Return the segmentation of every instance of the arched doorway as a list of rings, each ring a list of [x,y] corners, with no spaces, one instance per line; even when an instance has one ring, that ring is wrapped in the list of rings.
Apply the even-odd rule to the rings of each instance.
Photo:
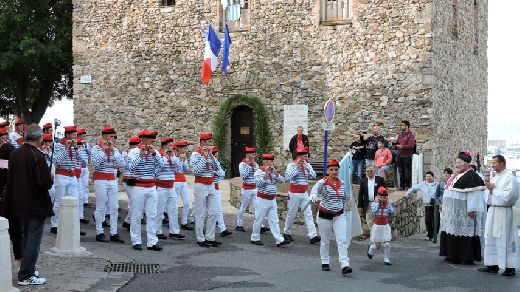
[[[245,156],[245,147],[255,147],[254,130],[253,110],[250,107],[241,105],[234,108],[231,117],[231,177],[239,176],[239,164]]]

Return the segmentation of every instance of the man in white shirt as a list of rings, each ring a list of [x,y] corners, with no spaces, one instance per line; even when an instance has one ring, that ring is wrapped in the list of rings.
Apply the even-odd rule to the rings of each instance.
[[[425,240],[429,241],[433,239],[434,224],[434,215],[435,195],[439,183],[436,181],[434,181],[434,176],[433,172],[427,171],[425,176],[426,180],[409,189],[406,193],[406,197],[418,191],[421,191],[425,213],[425,224],[427,231],[427,236]]]

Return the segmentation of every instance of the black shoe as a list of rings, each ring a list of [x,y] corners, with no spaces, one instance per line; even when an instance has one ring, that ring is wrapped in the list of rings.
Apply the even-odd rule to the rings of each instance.
[[[191,231],[195,229],[187,224],[183,224],[182,226],[181,224],[181,229],[186,230],[188,230]]]
[[[243,226],[236,226],[235,230],[237,231],[244,232],[246,231]]]
[[[187,236],[180,234],[175,234],[169,233],[169,238],[174,239],[183,239]]]
[[[114,234],[116,235],[111,235],[110,238],[110,242],[123,243],[125,243],[125,241],[120,238],[119,234]]]
[[[227,230],[225,230],[220,233],[221,237],[224,237],[232,234],[232,232],[231,232],[226,229]]]
[[[142,251],[143,249],[141,245],[142,244],[137,244],[133,245],[133,247],[134,250]]]
[[[350,273],[352,273],[353,269],[348,266],[346,266],[342,268],[342,274],[344,275]]]
[[[159,246],[157,244],[155,245],[151,246],[153,247],[147,247],[147,250],[158,251],[162,251],[163,249],[163,248]]]
[[[101,242],[109,242],[109,241],[106,237],[104,233],[103,233],[96,235],[96,241]]]
[[[258,245],[264,245],[264,243],[262,241],[258,240],[256,241],[251,241],[251,244]]]
[[[124,222],[121,227],[125,229],[127,229],[128,232],[130,229],[130,224],[126,222]]]
[[[169,224],[169,220],[165,218],[165,219],[162,220],[162,224],[164,225],[168,225]]]
[[[163,234],[157,234],[158,239],[165,240],[163,239],[167,239],[167,237]]]
[[[322,271],[330,271],[330,267],[329,264],[322,264]]]
[[[317,243],[321,241],[321,237],[320,236],[316,236],[310,239],[310,244],[312,244]]]
[[[369,246],[367,250],[367,256],[370,260],[371,258],[372,260],[373,256],[369,254],[370,246]]]
[[[208,242],[204,241],[201,242],[197,241],[197,245],[199,245],[201,247],[209,247],[209,246]]]
[[[80,219],[80,223],[85,224],[89,224],[90,220],[84,219]]]
[[[220,246],[222,243],[217,241],[207,241],[206,239],[206,243],[211,246],[216,247]]]
[[[86,232],[82,231],[80,231],[80,236],[86,236]]]
[[[283,234],[284,239],[290,241],[290,242],[294,241],[294,240],[291,235],[287,234]]]
[[[510,277],[515,276],[516,272],[515,268],[506,268],[504,272],[503,271],[502,276],[508,276]]]
[[[103,227],[106,228],[104,227],[109,228],[110,226],[110,224],[105,221],[102,222],[102,227]]]
[[[270,231],[270,228],[268,227],[261,227],[260,232],[262,234],[266,232]]]
[[[290,241],[285,239],[284,240],[284,241],[277,244],[276,243],[276,247],[282,247],[282,246],[290,244]]]
[[[486,266],[479,268],[478,271],[492,273],[498,273],[499,269],[499,267],[497,266]]]
[[[52,234],[57,234],[57,227],[51,227],[50,232]]]

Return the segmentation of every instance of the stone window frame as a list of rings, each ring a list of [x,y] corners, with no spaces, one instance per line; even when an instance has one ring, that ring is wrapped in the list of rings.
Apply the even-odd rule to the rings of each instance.
[[[479,4],[478,0],[474,0],[473,3],[473,54],[478,56],[479,52],[479,39],[480,19],[480,15]]]
[[[456,39],[458,38],[459,32],[459,13],[458,0],[452,0],[452,24],[452,29],[451,27],[452,36]]]
[[[242,8],[240,13],[241,17],[239,21],[227,21],[227,7],[224,12],[220,0],[216,0],[218,7],[217,13],[218,17],[218,26],[220,32],[224,32],[225,24],[228,24],[228,28],[230,32],[249,32],[251,25],[251,13],[253,5],[252,0],[244,0],[244,8]],[[236,2],[236,4],[240,3],[240,0],[229,0]]]
[[[176,1],[174,0],[160,0],[159,3],[160,6],[163,7],[172,7],[176,5]]]
[[[339,25],[348,24],[352,22],[353,14],[353,0],[318,0],[319,10],[319,19],[321,25]],[[336,11],[336,17],[328,18],[326,12],[324,12],[324,7],[331,7],[333,11],[334,5],[335,1],[335,7],[334,11]],[[343,6],[343,9],[338,9],[339,4]],[[338,12],[341,11],[342,15],[341,17],[339,17]],[[347,14],[345,16],[342,14]]]

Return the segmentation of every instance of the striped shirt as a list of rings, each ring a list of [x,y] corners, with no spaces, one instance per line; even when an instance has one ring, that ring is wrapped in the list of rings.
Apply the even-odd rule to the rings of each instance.
[[[173,156],[172,160],[173,160],[175,171],[177,173],[186,173],[189,169],[189,167],[187,161],[181,161],[177,156]]]
[[[316,178],[316,174],[312,167],[308,162],[303,170],[302,166],[298,166],[296,163],[292,162],[287,167],[285,175],[286,180],[291,184],[298,185],[308,185],[308,180],[310,179],[314,179]]]
[[[255,173],[258,169],[258,165],[255,161],[251,164],[247,163],[244,158],[244,160],[239,164],[239,169],[240,175],[244,184],[248,184],[253,185],[257,182],[255,182],[255,176],[254,178]]]
[[[18,142],[19,142],[21,138],[23,138],[19,133],[14,131],[14,132],[9,133],[9,141],[15,148],[19,148],[20,146]]]
[[[214,176],[214,183],[217,184],[225,177],[225,172],[222,168],[219,161],[217,160],[216,159],[216,163],[218,166],[218,170],[215,171]]]
[[[118,149],[114,148],[114,152],[109,154],[103,149],[98,145],[97,145],[92,148],[92,155],[93,167],[94,171],[104,173],[115,173],[116,167],[117,166],[121,168],[124,167],[124,162],[122,158]]]
[[[140,150],[142,150],[138,147],[131,150],[128,154],[128,168],[132,175],[134,177],[138,179],[154,179],[157,173],[163,165],[162,157],[156,149],[155,152],[155,156],[150,154],[148,157],[144,156],[140,156]]]
[[[121,157],[123,161],[124,165],[124,167],[121,167],[120,170],[121,170],[123,174],[123,178],[128,178],[132,177],[132,173],[129,171],[128,166],[129,159],[128,158],[128,153],[129,153],[131,149],[129,148],[127,149],[121,153]]]
[[[162,163],[163,165],[157,173],[156,178],[160,180],[170,180],[170,181],[175,179],[175,175],[176,169],[174,163],[175,156],[169,156],[166,154],[162,156],[161,155]]]
[[[265,173],[265,167],[260,167],[255,171],[254,176],[257,188],[257,192],[269,195],[276,196],[277,194],[277,183],[283,183],[285,180],[283,176],[279,174],[276,176],[271,175],[271,177],[268,176],[267,179],[264,179]]]
[[[382,210],[382,206],[377,202],[372,202],[371,205],[371,209],[375,217],[376,216],[381,216],[381,210],[383,214],[383,217],[387,217],[395,212],[394,208],[392,204],[388,203],[384,209]]]
[[[88,163],[84,159],[79,153],[78,149],[70,148],[72,149],[67,149],[64,144],[66,140],[62,140],[58,143],[54,143],[55,151],[54,158],[55,160],[56,168],[67,170],[81,169],[81,165]]]
[[[205,157],[200,153],[198,151],[194,151],[191,155],[190,160],[191,168],[194,175],[196,176],[208,178],[213,177],[215,173],[220,170],[220,164],[215,163],[218,162],[212,158],[214,157],[210,155]],[[196,149],[199,150],[201,149]]]
[[[92,148],[90,145],[89,146],[85,140],[83,143],[83,146],[78,147],[79,150],[81,155],[84,157],[86,157],[87,162],[88,163],[82,166],[85,167],[86,167],[91,158],[92,152]]]
[[[334,182],[329,178],[327,177],[319,180],[313,187],[310,194],[316,194],[321,196],[320,204],[319,207],[322,212],[331,213],[337,213],[344,210],[345,204],[350,200],[350,196],[348,195],[347,190],[343,181],[338,179]]]

